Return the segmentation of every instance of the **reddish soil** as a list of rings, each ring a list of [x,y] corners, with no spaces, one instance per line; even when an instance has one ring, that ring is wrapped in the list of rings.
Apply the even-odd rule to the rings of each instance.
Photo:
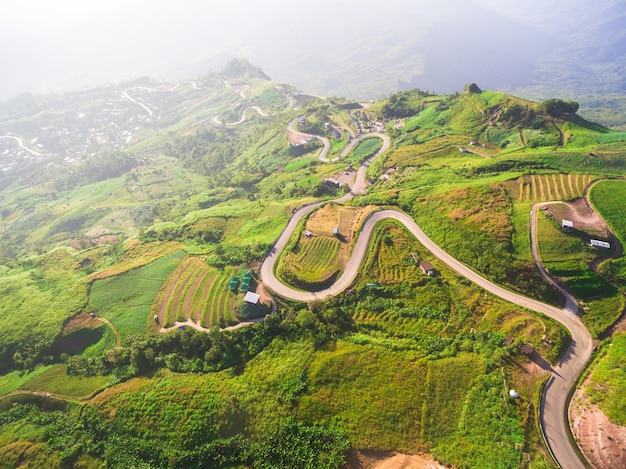
[[[574,202],[564,202],[559,204],[547,205],[541,209],[551,214],[556,219],[560,221],[564,219],[572,221],[576,229],[584,232],[606,238],[608,234],[606,225],[596,212],[591,209],[584,199],[579,199]]]
[[[94,318],[93,320],[87,312],[83,311],[70,318],[65,324],[62,331],[62,334],[65,335],[76,330],[83,328],[95,328],[99,327],[103,324]]]
[[[445,469],[445,467],[436,462],[430,455],[410,455],[392,452],[385,452],[364,450],[362,451],[353,451],[349,454],[345,469]]]
[[[343,171],[342,169],[342,171],[334,175],[333,178],[335,179],[339,182],[347,185],[351,188],[354,183],[356,178],[357,171]]]
[[[309,137],[303,137],[302,135],[298,135],[288,131],[287,135],[289,144],[293,146],[303,144],[307,142],[312,138]]]
[[[185,295],[184,300],[183,307],[182,307],[185,317],[189,318],[193,318],[192,310],[194,295],[197,290],[199,285],[203,279],[205,273],[200,274],[195,277],[193,284],[189,288]]]
[[[82,238],[80,239],[72,239],[67,242],[67,245],[72,248],[76,250],[82,250],[87,248],[93,246],[93,243],[87,238]]]
[[[276,312],[276,303],[275,301],[266,290],[263,283],[259,282],[257,286],[256,293],[260,295],[260,297],[259,301],[263,304],[271,303],[271,310],[272,312]]]
[[[606,416],[597,405],[591,403],[585,395],[584,390],[589,383],[588,379],[583,386],[575,392],[570,409],[570,417],[572,424],[572,429],[580,447],[591,466],[597,469],[612,469],[620,467],[626,467],[626,427],[620,426],[610,422]]]
[[[107,244],[115,244],[119,243],[119,239],[117,236],[113,235],[103,235],[96,238],[95,239],[97,245],[100,246]]]

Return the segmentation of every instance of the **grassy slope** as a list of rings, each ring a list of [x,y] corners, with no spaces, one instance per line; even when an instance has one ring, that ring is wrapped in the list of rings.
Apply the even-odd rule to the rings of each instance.
[[[597,274],[588,266],[600,253],[584,244],[580,234],[568,232],[558,227],[554,220],[549,220],[541,211],[538,215],[537,229],[538,245],[539,253],[543,263],[550,273],[563,281],[580,303],[584,312],[583,320],[594,336],[598,336],[619,317],[624,306],[623,296],[617,288]]]
[[[502,305],[456,278],[433,260],[442,277],[422,279],[407,251],[429,259],[429,255],[398,227],[380,227],[357,290],[373,279],[385,285],[381,292],[366,292],[350,309],[358,331],[347,340],[316,352],[308,341],[276,342],[247,365],[243,375],[172,375],[134,380],[97,398],[105,414],[118,405],[117,422],[135,435],[160,438],[176,446],[243,430],[261,439],[290,413],[308,422],[332,420],[344,425],[357,446],[414,450],[435,447],[439,457],[456,465],[492,460],[493,452],[484,452],[487,429],[498,430],[486,438],[501,442],[501,460],[519,459],[519,421],[530,422],[522,409],[502,408],[498,378],[492,371],[503,334],[530,341],[547,357],[553,360],[564,337],[555,324]],[[501,281],[514,271],[515,284],[523,290],[538,292],[537,279],[518,276],[530,259],[524,233],[529,200],[573,196],[581,190],[578,178],[570,191],[560,175],[611,174],[623,172],[622,137],[579,120],[570,123],[554,122],[542,129],[517,129],[499,118],[502,105],[526,102],[496,92],[483,94],[409,99],[411,105],[424,109],[405,120],[404,129],[388,129],[398,146],[367,173],[375,179],[382,170],[398,168],[389,182],[377,182],[357,204],[390,204],[412,212],[430,235],[475,268]],[[52,196],[49,190],[26,188],[6,192],[13,212],[6,220],[18,222],[36,243],[52,230],[56,244],[103,228],[127,236],[154,222],[156,233],[176,228],[189,251],[212,253],[216,248],[190,239],[205,228],[222,229],[222,243],[233,245],[271,243],[283,228],[293,208],[312,200],[312,191],[323,177],[343,168],[343,164],[319,165],[314,158],[318,150],[295,156],[285,146],[284,127],[291,113],[265,120],[252,111],[250,124],[237,129],[216,129],[215,141],[193,140],[196,130],[206,131],[215,112],[242,109],[235,89],[222,87],[221,80],[203,101],[175,100],[184,104],[168,116],[175,138],[162,129],[131,150],[159,153],[150,163],[158,167],[141,166],[131,174]],[[102,312],[125,335],[145,332],[153,299],[184,254],[177,243],[118,248],[93,249],[94,270],[110,267],[94,275],[88,304]],[[60,251],[38,270],[4,273],[7,301],[31,301],[34,310],[53,299],[51,286],[80,292],[69,302],[62,296],[57,299],[70,309],[46,316],[46,334],[53,338],[65,317],[86,304],[82,269],[75,268],[87,255]],[[209,180],[196,172],[202,149],[222,148],[227,168]],[[258,98],[264,107],[279,110],[286,100],[263,81],[246,91],[246,99]],[[537,382],[507,366],[506,376],[514,385],[527,380],[528,400],[536,396]],[[529,197],[517,200],[506,180],[529,179]],[[458,152],[475,137],[487,146],[472,154]],[[317,102],[313,121],[323,122],[333,110]],[[197,414],[182,417],[194,405],[211,417],[200,423]],[[360,144],[355,154],[374,151],[377,141]],[[564,148],[553,147],[558,131],[567,136]],[[508,418],[499,427],[491,416],[505,412]],[[557,342],[552,348],[539,341],[543,334]],[[291,383],[302,394],[291,395],[284,383]],[[338,153],[345,142],[333,142],[333,152]],[[172,397],[170,409],[158,404]],[[187,117],[176,120],[177,112],[185,110]],[[54,302],[46,304],[46,312],[54,312]],[[196,394],[198,388],[207,388],[206,396]],[[551,146],[523,148],[528,143]],[[190,437],[183,442],[179,427]],[[12,293],[17,285],[25,296]],[[10,321],[6,330],[17,330]],[[526,434],[526,442],[538,440]],[[86,220],[75,218],[86,212]],[[35,205],[46,201],[45,209]]]
[[[89,297],[89,304],[105,317],[110,320],[120,332],[123,340],[128,333],[141,333],[145,331],[149,316],[151,306],[166,277],[174,270],[185,255],[184,251],[176,251],[149,264],[110,278],[95,281],[91,287]]]

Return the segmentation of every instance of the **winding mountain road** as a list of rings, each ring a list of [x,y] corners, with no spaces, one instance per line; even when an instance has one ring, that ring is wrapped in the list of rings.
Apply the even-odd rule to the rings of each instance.
[[[24,145],[23,140],[19,137],[14,136],[10,135],[3,135],[5,136],[0,136],[0,139],[11,139],[16,141],[18,146],[28,152],[36,156],[40,157],[45,156],[45,155],[30,148]]]
[[[297,117],[288,123],[288,131],[299,137],[305,139],[309,139],[313,138],[317,139],[323,143],[323,147],[318,157],[322,162],[336,161],[338,157],[334,159],[330,160],[327,157],[331,147],[330,142],[328,138],[312,134],[309,134],[298,131],[295,127],[295,123],[299,121],[300,117]]]
[[[564,310],[513,292],[491,282],[445,252],[426,235],[412,218],[402,212],[394,210],[380,210],[367,217],[342,275],[333,285],[324,290],[313,292],[296,290],[285,285],[275,277],[274,272],[276,263],[298,224],[305,215],[328,201],[323,201],[303,207],[294,214],[262,264],[260,276],[265,286],[285,298],[306,302],[326,298],[340,293],[346,289],[356,277],[364,259],[375,225],[382,220],[392,219],[401,223],[436,257],[458,273],[492,294],[518,306],[544,314],[560,323],[568,330],[571,337],[570,345],[557,366],[552,369],[552,375],[545,384],[540,403],[540,419],[545,440],[556,461],[561,467],[569,469],[584,469],[585,465],[579,459],[568,424],[567,411],[570,391],[589,360],[593,347],[591,335],[574,311],[574,307],[570,302]],[[350,200],[363,190],[366,169],[373,160],[389,148],[389,138],[383,134],[379,134],[385,144],[376,154],[367,159],[359,171],[351,192],[333,202],[340,203]],[[297,118],[289,123],[288,130],[304,138],[317,138],[325,144],[318,157],[323,161],[332,161],[327,158],[331,143],[326,138],[299,132],[294,127]],[[359,139],[373,136],[373,134],[363,134]]]
[[[248,117],[249,112],[252,110],[256,111],[260,116],[265,117],[270,116],[258,106],[254,105],[252,106],[248,106],[243,109],[240,119],[236,122],[228,123],[223,122],[220,120],[221,114],[216,115],[213,119],[213,122],[219,125],[230,126],[234,126],[239,125],[246,121]]]

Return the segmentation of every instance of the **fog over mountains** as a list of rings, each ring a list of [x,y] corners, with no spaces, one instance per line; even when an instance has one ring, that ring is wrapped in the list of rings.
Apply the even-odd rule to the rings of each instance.
[[[75,1],[10,0],[0,5],[0,53],[5,73],[0,76],[0,101],[24,93],[56,92],[113,83],[144,76],[165,80],[185,80],[219,69],[232,57],[245,58],[260,66],[274,80],[287,82],[311,93],[373,100],[401,89],[416,87],[441,93],[456,91],[472,80],[484,88],[512,91],[531,88],[549,94],[618,94],[626,91],[626,2],[622,0],[532,0],[503,2],[496,0],[426,0],[385,2],[377,0],[322,0],[304,3],[275,0],[260,2],[241,0],[222,2],[191,0],[171,1],[151,0]]]

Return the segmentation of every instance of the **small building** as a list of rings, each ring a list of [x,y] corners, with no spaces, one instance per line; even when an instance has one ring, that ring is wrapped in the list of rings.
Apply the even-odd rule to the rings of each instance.
[[[248,291],[245,295],[244,297],[244,301],[251,304],[258,304],[260,297],[260,295],[256,293]]]
[[[332,231],[333,235],[337,236],[339,233],[339,229],[338,227],[334,227]]]
[[[520,349],[520,353],[521,353],[526,356],[529,357],[534,353],[534,350],[530,344],[526,343],[525,343],[521,345]]]
[[[513,343],[514,339],[513,336],[507,336],[505,340],[502,342],[502,346],[505,347],[509,346]]]
[[[328,178],[330,179],[326,179],[326,182],[335,186],[339,188],[343,187],[343,183],[334,178]]]
[[[435,270],[432,264],[428,261],[424,261],[420,262],[420,267],[425,275],[432,276],[434,275],[435,271]]]
[[[591,239],[590,241],[590,245],[594,247],[598,247],[606,249],[610,249],[611,245],[607,242],[594,239]]]

